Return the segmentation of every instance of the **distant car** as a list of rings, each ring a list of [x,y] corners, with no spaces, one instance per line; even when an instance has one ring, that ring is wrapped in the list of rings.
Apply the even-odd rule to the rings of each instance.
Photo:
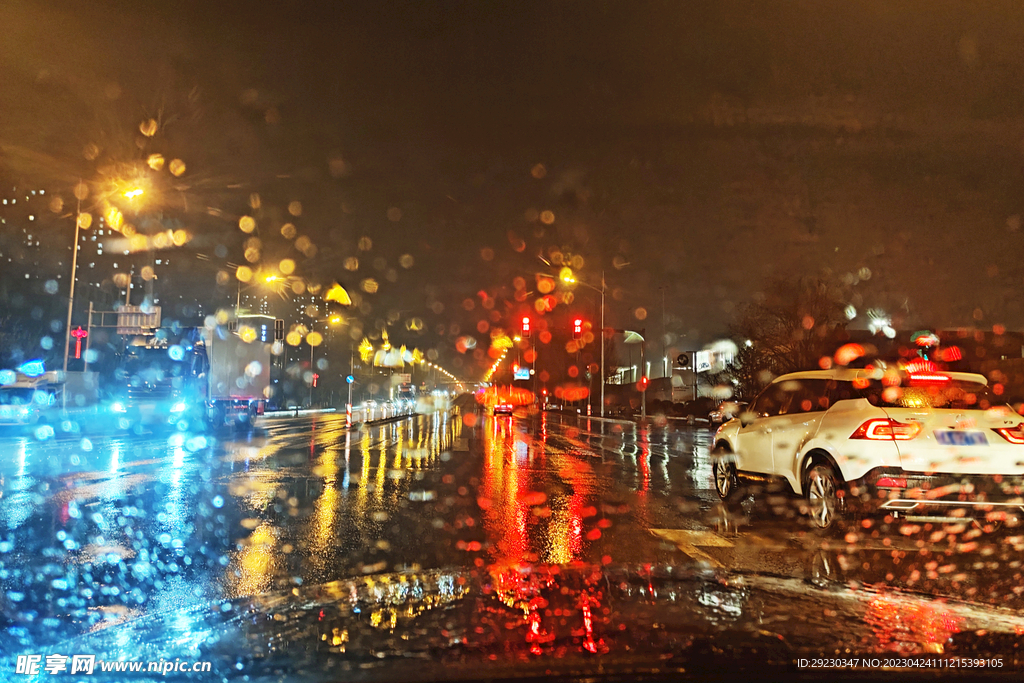
[[[748,403],[743,401],[725,401],[709,413],[709,421],[712,426],[719,425],[736,417],[748,407]]]
[[[930,368],[838,369],[793,373],[777,378],[757,396],[748,412],[724,424],[715,435],[712,468],[716,490],[723,500],[737,500],[742,482],[775,482],[805,499],[813,527],[824,532],[862,515],[883,514],[912,522],[961,523],[966,519],[1024,519],[1024,500],[1019,493],[1024,482],[1024,421],[987,384],[986,378],[979,374],[944,371]]]
[[[512,416],[514,409],[513,405],[509,403],[499,403],[494,406],[493,411],[493,415],[505,415]]]

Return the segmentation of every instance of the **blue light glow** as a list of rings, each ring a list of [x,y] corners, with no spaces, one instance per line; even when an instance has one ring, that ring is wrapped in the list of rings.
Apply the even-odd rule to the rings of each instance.
[[[30,377],[37,377],[43,375],[45,372],[44,364],[42,360],[33,360],[22,363],[17,369],[22,373]]]

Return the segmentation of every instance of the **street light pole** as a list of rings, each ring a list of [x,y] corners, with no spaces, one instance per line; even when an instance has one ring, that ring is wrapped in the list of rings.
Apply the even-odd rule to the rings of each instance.
[[[643,389],[641,393],[641,420],[646,422],[647,414],[647,400],[646,396],[647,382],[643,380],[647,380],[646,355],[645,351],[646,341],[646,331],[645,329],[640,332],[643,336],[643,340],[641,343],[641,367],[643,382]]]
[[[313,406],[312,398],[313,396],[313,387],[316,380],[315,374],[314,357],[314,353],[315,347],[310,343],[310,367],[311,375],[309,389],[309,403],[311,410]]]
[[[602,418],[605,416],[605,296],[606,290],[605,275],[605,271],[602,271],[601,290],[601,357],[600,384],[600,397],[601,401],[600,414]]]
[[[81,199],[77,196],[81,194],[76,186],[76,193],[77,202],[71,275],[68,306],[67,312],[64,356],[63,365],[63,371],[67,373],[69,355],[73,306],[75,292],[77,261],[77,257],[79,246],[79,239],[81,223]],[[81,179],[78,184],[81,185]]]

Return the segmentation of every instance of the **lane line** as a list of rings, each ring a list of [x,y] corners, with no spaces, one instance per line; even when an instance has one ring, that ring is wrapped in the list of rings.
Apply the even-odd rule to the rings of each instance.
[[[713,557],[702,550],[697,546],[733,548],[734,544],[727,539],[711,531],[676,529],[649,529],[653,534],[672,543],[681,551],[693,558],[701,560],[716,568],[724,568],[723,564]]]

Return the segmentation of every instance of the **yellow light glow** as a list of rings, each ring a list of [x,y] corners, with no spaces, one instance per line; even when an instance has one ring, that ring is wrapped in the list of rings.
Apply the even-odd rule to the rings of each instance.
[[[133,188],[124,192],[123,195],[125,198],[132,199],[144,195],[144,190],[140,188]]]
[[[569,267],[563,267],[560,272],[559,276],[562,281],[568,283],[576,283],[573,272]]]
[[[352,301],[350,295],[344,287],[337,283],[335,283],[327,292],[324,298],[328,301],[334,301],[339,304],[344,306],[348,306],[352,305]]]
[[[119,230],[123,224],[123,214],[115,207],[109,207],[107,211],[106,218],[107,225],[114,230]]]
[[[364,338],[358,348],[359,353],[361,358],[364,362],[368,362],[372,356],[374,351],[372,343],[366,338]]]
[[[255,220],[251,216],[242,216],[239,220],[239,229],[243,232],[249,234],[255,230],[256,224]]]

